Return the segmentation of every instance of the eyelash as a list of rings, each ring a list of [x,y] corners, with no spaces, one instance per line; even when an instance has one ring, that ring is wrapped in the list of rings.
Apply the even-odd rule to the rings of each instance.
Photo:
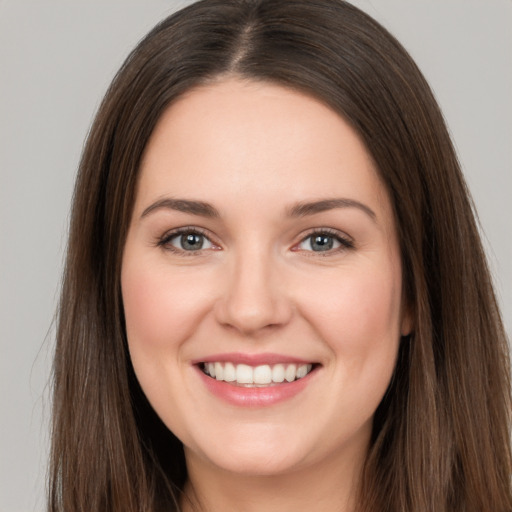
[[[298,252],[302,249],[296,248],[314,236],[326,236],[333,239],[341,245],[337,248],[324,251],[303,250],[302,252],[307,253],[311,257],[318,256],[325,257],[337,254],[341,252],[355,248],[354,242],[350,238],[331,228],[315,228],[300,240],[291,250]],[[166,233],[156,241],[156,246],[183,256],[192,256],[199,255],[206,249],[199,249],[195,251],[188,251],[174,247],[170,242],[175,238],[184,234],[198,235],[203,237],[215,247],[219,247],[211,240],[211,236],[203,229],[191,226],[186,226]]]
[[[339,242],[340,246],[336,248],[325,251],[312,251],[304,250],[308,257],[316,257],[314,256],[326,257],[338,254],[345,251],[350,250],[355,248],[353,240],[338,231],[331,228],[315,228],[303,237],[298,244],[295,245],[293,250],[298,252],[301,249],[294,249],[298,246],[315,236],[326,236],[333,239],[338,242]]]
[[[194,251],[188,251],[174,247],[171,243],[172,240],[177,237],[184,234],[197,235],[204,237],[207,240],[214,246],[217,245],[211,241],[211,237],[206,231],[201,229],[201,228],[189,226],[184,226],[186,227],[179,228],[166,233],[160,238],[157,241],[156,245],[168,251],[184,256],[195,256],[200,254],[205,250],[201,249]]]

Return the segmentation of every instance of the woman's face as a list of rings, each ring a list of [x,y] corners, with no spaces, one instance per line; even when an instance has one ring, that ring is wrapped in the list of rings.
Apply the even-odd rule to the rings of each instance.
[[[166,425],[184,442],[187,463],[246,474],[277,474],[334,461],[352,465],[365,458],[374,412],[385,392],[393,372],[401,333],[409,331],[408,320],[403,314],[401,264],[391,203],[372,161],[355,132],[340,116],[312,97],[275,85],[229,79],[193,90],[171,106],[161,118],[150,140],[142,164],[135,205],[123,256],[122,285],[129,348],[135,372],[150,403]]]

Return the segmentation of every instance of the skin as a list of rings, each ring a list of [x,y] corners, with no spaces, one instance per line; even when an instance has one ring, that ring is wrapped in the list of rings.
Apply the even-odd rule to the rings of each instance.
[[[362,142],[343,118],[316,99],[280,86],[229,77],[186,93],[165,112],[151,137],[142,162],[135,205],[123,256],[122,288],[129,348],[136,374],[147,397],[166,425],[183,441],[190,478],[186,494],[209,511],[351,510],[370,436],[373,415],[387,388],[395,365],[400,336],[409,332],[410,322],[402,302],[402,277],[398,239],[390,199]],[[231,404],[208,391],[194,362],[219,353],[261,354],[274,353],[316,363],[306,387],[293,397],[270,406],[246,407]],[[216,218],[154,205],[167,198],[207,202],[219,212]],[[296,204],[336,198],[348,199],[355,203],[299,216],[288,215]],[[173,230],[185,227],[199,228],[206,237],[201,251],[184,250],[179,236],[171,237]],[[311,232],[323,233],[327,228],[334,247],[326,251],[312,250]],[[335,239],[348,240],[350,248]]]

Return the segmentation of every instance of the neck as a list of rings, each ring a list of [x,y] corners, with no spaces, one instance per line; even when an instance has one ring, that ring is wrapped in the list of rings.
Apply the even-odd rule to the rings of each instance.
[[[245,512],[280,512],[293,510],[295,512],[309,512],[313,510],[325,512],[354,512],[362,465],[362,461],[355,463],[355,459],[347,460],[345,464],[340,464],[339,458],[333,456],[331,461],[323,461],[320,468],[315,465],[277,475],[247,475],[225,471],[208,463],[191,453],[187,453],[187,463],[189,478],[185,490],[186,497],[182,504],[182,512],[227,512],[243,510]]]

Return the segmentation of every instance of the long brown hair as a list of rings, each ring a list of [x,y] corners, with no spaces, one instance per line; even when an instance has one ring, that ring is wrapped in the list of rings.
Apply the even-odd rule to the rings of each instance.
[[[85,145],[75,189],[65,272],[60,306],[54,371],[53,438],[50,472],[49,508],[51,512],[176,510],[187,474],[181,443],[165,428],[149,405],[134,376],[127,350],[120,286],[122,252],[133,205],[140,160],[149,137],[164,110],[186,90],[226,75],[273,82],[306,92],[331,106],[357,130],[374,160],[393,203],[399,233],[407,301],[414,318],[414,334],[402,340],[394,377],[375,415],[372,441],[365,465],[360,494],[360,511],[511,512],[509,416],[511,403],[507,341],[496,302],[469,195],[442,116],[427,83],[405,50],[387,31],[359,10],[342,0],[202,0],[161,22],[128,57],[103,100]]]

